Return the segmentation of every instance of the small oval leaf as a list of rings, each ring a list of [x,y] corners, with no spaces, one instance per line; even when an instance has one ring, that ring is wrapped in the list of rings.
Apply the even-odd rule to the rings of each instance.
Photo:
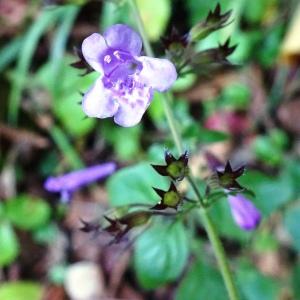
[[[143,234],[137,241],[135,247],[134,262],[138,280],[143,287],[147,289],[153,289],[166,283],[176,279],[182,272],[186,264],[189,252],[187,235],[182,222],[170,223],[157,222]]]

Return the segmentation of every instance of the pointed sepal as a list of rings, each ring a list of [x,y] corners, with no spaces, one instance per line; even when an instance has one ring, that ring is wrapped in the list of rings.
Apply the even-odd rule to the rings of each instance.
[[[175,180],[181,181],[188,173],[188,152],[183,153],[177,160],[169,151],[165,151],[165,159],[166,165],[152,165],[152,166],[156,171],[158,173],[163,176],[168,176]]]
[[[182,203],[182,198],[177,189],[174,183],[172,182],[170,185],[169,189],[166,191],[161,190],[156,188],[153,188],[155,191],[160,197],[161,198],[159,202],[155,206],[150,209],[155,210],[161,210],[169,208],[172,208],[177,210],[178,206]]]
[[[234,170],[233,170],[231,165],[229,161],[228,160],[223,171],[217,170],[217,174],[219,183],[222,187],[227,189],[230,190],[243,190],[243,188],[236,180],[241,176],[242,176],[245,170],[245,166],[242,166]]]
[[[205,20],[198,23],[194,26],[190,30],[188,38],[190,42],[198,42],[198,41],[203,39],[213,32],[226,26],[230,24],[230,23],[229,19],[232,13],[232,10],[228,11],[223,14],[221,12],[221,8],[220,4],[217,4],[216,8],[212,11],[209,12]]]

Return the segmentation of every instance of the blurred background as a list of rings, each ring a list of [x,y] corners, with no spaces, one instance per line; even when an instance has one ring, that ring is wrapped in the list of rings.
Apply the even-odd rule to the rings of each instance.
[[[80,106],[81,96],[99,75],[94,72],[82,77],[84,71],[73,68],[69,65],[79,60],[73,48],[80,47],[83,39],[92,33],[99,32],[116,23],[125,23],[135,27],[133,17],[126,1],[103,1],[72,0],[66,1],[0,0],[0,98],[0,300],[59,300],[138,299],[217,300],[224,299],[225,291],[202,225],[195,215],[184,220],[184,225],[169,230],[156,224],[126,250],[118,245],[104,247],[100,237],[90,238],[79,230],[81,220],[96,220],[109,207],[135,203],[140,200],[157,201],[150,188],[158,182],[149,164],[162,162],[165,149],[173,147],[159,94],[155,94],[153,102],[139,125],[132,128],[120,128],[110,120],[86,119]],[[165,52],[161,37],[169,34],[174,26],[181,35],[186,33],[220,3],[222,12],[232,10],[231,23],[223,29],[213,33],[196,45],[199,50],[209,49],[224,43],[230,37],[230,45],[238,46],[228,58],[231,64],[214,68],[204,65],[199,67],[196,73],[186,75],[178,80],[172,89],[174,96],[173,108],[181,128],[186,148],[191,151],[190,164],[196,176],[205,180],[208,174],[203,153],[209,151],[225,162],[228,158],[234,165],[247,164],[247,172],[239,181],[257,195],[251,198],[263,215],[263,222],[255,232],[244,232],[233,223],[227,201],[218,201],[211,211],[234,269],[243,300],[300,300],[300,200],[300,83],[299,79],[300,45],[300,3],[295,0],[211,0],[137,0],[146,29],[157,56],[164,56]],[[43,185],[46,178],[108,161],[115,161],[121,170],[110,177],[74,193],[70,205],[60,203],[59,195],[45,191]]]

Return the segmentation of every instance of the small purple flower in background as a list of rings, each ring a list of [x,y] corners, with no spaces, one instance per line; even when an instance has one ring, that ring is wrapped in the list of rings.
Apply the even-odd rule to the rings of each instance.
[[[97,33],[92,34],[83,41],[82,48],[82,52],[85,59],[95,70],[101,73],[101,75],[90,89],[84,96],[82,104],[85,114],[90,117],[102,118],[113,117],[115,122],[124,127],[129,127],[138,124],[147,108],[150,105],[153,94],[153,90],[162,91],[169,89],[176,79],[177,75],[175,67],[169,60],[140,56],[142,45],[142,40],[138,34],[126,25],[116,24],[107,29],[104,33],[103,36]]]
[[[103,164],[90,167],[80,170],[75,171],[67,174],[56,177],[50,177],[45,181],[44,187],[47,191],[52,192],[57,192],[61,193],[61,199],[63,202],[67,202],[70,200],[72,193],[81,187],[89,184],[97,180],[102,179],[110,175],[115,172],[116,168],[116,164],[113,162],[109,162]]]
[[[230,195],[229,194],[228,199],[233,217],[236,223],[243,229],[248,231],[253,230],[258,226],[261,220],[261,214],[251,201],[250,201],[241,194],[236,194],[238,195]]]

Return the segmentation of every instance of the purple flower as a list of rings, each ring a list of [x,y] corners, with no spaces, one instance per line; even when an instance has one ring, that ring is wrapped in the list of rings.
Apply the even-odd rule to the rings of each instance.
[[[90,89],[84,96],[82,104],[85,114],[90,117],[102,118],[113,117],[115,122],[120,125],[126,127],[133,126],[140,122],[143,115],[150,103],[153,95],[153,90],[162,91],[169,89],[177,77],[176,69],[172,63],[166,59],[160,59],[143,56],[139,56],[142,48],[142,41],[139,35],[128,26],[120,24],[116,24],[107,29],[103,35],[96,33],[89,36],[83,41],[82,48],[82,52],[85,59],[91,66],[92,68],[101,73],[101,75]]]
[[[236,223],[243,229],[249,231],[255,229],[259,224],[261,220],[261,214],[251,201],[250,201],[241,194],[236,194],[238,195],[230,195],[229,194],[228,199],[233,217]]]
[[[60,192],[62,201],[65,202],[69,201],[73,192],[81,187],[89,184],[95,181],[106,177],[113,173],[116,169],[116,164],[113,162],[110,162],[90,167],[80,170],[75,171],[61,176],[55,177],[50,177],[45,181],[44,187],[47,191],[52,192]]]

